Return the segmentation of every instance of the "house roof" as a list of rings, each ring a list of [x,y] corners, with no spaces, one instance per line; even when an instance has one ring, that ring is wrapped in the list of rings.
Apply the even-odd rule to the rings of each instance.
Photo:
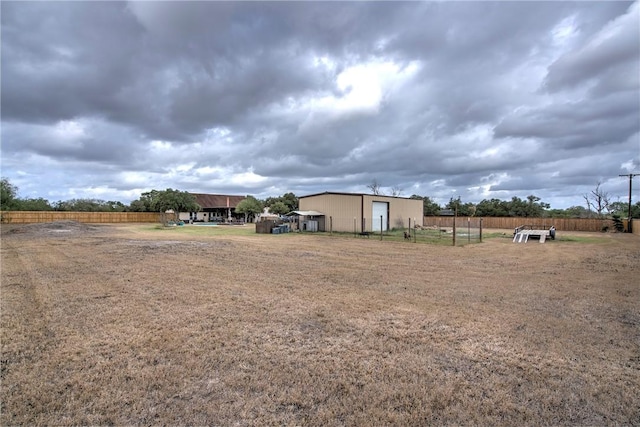
[[[196,201],[203,209],[210,208],[235,208],[238,204],[238,203],[246,198],[245,196],[229,195],[210,194],[196,193],[189,193],[196,197]]]

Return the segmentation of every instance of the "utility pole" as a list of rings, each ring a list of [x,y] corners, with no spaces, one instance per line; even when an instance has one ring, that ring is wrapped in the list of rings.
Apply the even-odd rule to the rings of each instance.
[[[640,174],[635,174],[632,173],[628,174],[622,174],[618,176],[623,177],[629,177],[629,191],[628,212],[628,222],[627,226],[628,230],[627,230],[630,234],[632,231],[632,220],[631,216],[632,210],[632,183],[633,177],[638,176],[640,176]]]

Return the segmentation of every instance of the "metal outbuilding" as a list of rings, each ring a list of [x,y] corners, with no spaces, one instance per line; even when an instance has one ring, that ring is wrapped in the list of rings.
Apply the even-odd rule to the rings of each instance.
[[[423,211],[423,201],[418,199],[358,193],[326,192],[299,197],[299,212],[315,212],[323,217],[322,223],[318,221],[318,231],[326,231],[330,230],[344,232],[369,232],[384,231],[395,228],[403,228],[412,227],[417,223],[422,225]]]

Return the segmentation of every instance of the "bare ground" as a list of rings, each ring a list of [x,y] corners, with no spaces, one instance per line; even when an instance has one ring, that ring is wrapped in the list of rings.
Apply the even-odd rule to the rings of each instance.
[[[299,235],[196,236],[135,225],[91,226],[69,222],[2,227],[1,318],[1,425],[436,425],[640,425],[640,238],[631,235],[574,233],[574,241],[514,244],[507,238],[497,238],[458,248],[354,238]]]

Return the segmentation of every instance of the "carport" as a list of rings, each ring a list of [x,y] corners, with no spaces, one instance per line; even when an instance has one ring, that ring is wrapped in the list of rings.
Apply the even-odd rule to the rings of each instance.
[[[296,218],[297,229],[300,231],[310,231],[308,232],[326,231],[325,222],[325,214],[317,211],[311,210],[298,210],[290,212],[286,215],[288,216]]]

